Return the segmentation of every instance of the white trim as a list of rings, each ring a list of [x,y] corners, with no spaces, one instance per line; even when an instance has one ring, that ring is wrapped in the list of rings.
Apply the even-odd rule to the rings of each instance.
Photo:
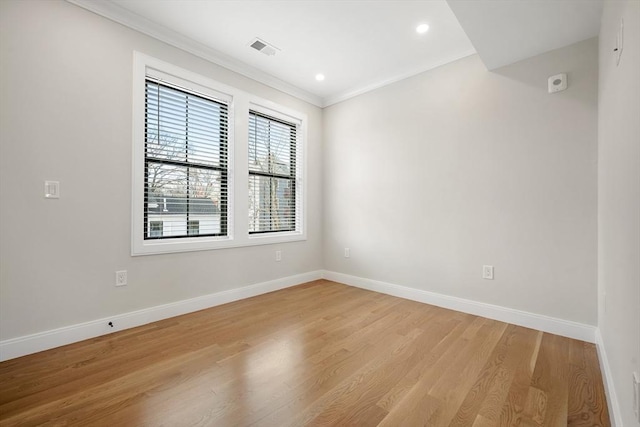
[[[250,234],[248,236],[249,241],[255,244],[282,243],[290,241],[306,240],[307,236],[307,142],[307,126],[308,118],[306,114],[292,109],[281,106],[269,100],[252,95],[249,99],[249,111],[255,111],[297,126],[296,149],[296,189],[295,202],[296,230],[291,232],[281,232]],[[250,173],[247,169],[247,180]]]
[[[488,318],[571,338],[594,343],[596,327],[571,321],[551,317],[500,306],[470,300],[388,283],[330,271],[324,271],[322,277],[326,279],[356,287],[441,307]]]
[[[601,372],[602,373],[607,403],[610,415],[610,420],[613,427],[621,427],[623,426],[621,409],[618,402],[612,375],[603,339],[599,328],[597,328],[595,332],[595,340]]]
[[[230,56],[209,47],[138,15],[133,13],[110,1],[94,0],[66,0],[70,3],[161,41],[242,75],[322,108],[322,98],[288,83],[235,59]]]
[[[235,147],[235,113],[234,93],[239,92],[232,87],[134,50],[133,55],[133,84],[132,107],[133,111],[132,130],[132,205],[131,256],[216,249],[225,247],[240,246],[234,240],[234,205],[233,201],[234,181],[233,171]],[[227,235],[218,237],[180,238],[175,239],[143,240],[144,227],[143,218],[145,176],[144,171],[145,157],[145,82],[147,76],[177,85],[187,90],[214,98],[227,105],[228,111],[228,147],[227,218]]]
[[[0,361],[3,361],[96,337],[126,329],[220,305],[294,286],[300,284],[320,279],[322,275],[322,271],[313,271],[306,273],[300,274],[198,297],[116,315],[78,324],[11,339],[0,341]],[[113,322],[114,328],[108,327],[108,322]]]

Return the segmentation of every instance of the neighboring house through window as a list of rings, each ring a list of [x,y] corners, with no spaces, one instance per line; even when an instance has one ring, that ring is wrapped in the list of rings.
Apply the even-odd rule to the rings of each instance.
[[[199,235],[200,233],[200,221],[198,220],[190,220],[187,225],[188,226],[188,230],[187,230],[189,235]]]
[[[163,222],[161,221],[149,221],[149,233],[148,233],[150,237],[162,237],[163,235]]]

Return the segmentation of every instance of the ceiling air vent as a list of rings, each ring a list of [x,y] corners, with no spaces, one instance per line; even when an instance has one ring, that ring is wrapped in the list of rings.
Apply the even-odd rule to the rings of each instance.
[[[272,56],[276,54],[276,52],[280,50],[276,47],[258,38],[256,38],[248,45],[252,48],[268,56]]]

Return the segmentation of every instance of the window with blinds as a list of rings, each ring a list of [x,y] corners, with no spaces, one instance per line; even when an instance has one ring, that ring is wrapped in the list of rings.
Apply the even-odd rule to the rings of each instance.
[[[297,125],[276,119],[251,110],[249,116],[249,234],[296,231],[298,220],[296,204],[297,184],[297,167],[296,163],[298,148],[298,130]]]
[[[148,78],[145,82],[144,206],[144,240],[207,236],[226,236],[228,220],[228,106],[223,102]]]

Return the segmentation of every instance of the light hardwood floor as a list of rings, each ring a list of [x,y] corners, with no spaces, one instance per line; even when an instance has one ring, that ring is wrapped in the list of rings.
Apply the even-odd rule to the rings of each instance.
[[[595,345],[326,281],[318,281],[9,361],[0,364],[0,426],[58,425],[153,426],[378,426],[589,426],[610,425]]]

